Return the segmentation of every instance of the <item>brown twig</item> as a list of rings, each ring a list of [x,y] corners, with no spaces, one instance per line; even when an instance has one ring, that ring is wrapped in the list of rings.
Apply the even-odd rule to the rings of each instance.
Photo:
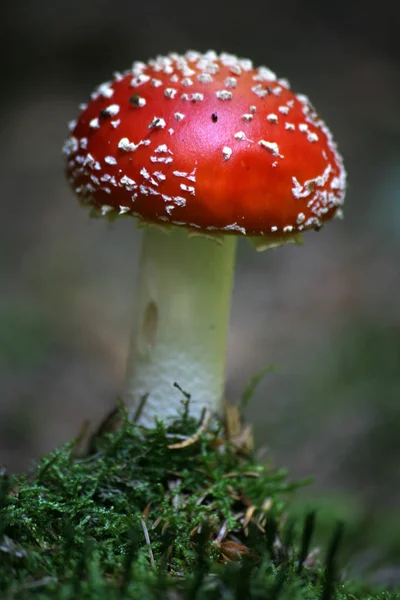
[[[211,417],[211,413],[205,409],[203,413],[200,425],[197,431],[191,436],[184,441],[173,444],[168,445],[168,449],[182,449],[194,444],[198,441],[203,433],[207,430]]]

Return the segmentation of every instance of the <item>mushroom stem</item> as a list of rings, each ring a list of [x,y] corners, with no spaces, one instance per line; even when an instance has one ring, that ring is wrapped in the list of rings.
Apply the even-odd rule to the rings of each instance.
[[[124,398],[133,419],[144,397],[147,397],[137,421],[141,425],[153,427],[155,417],[164,420],[177,414],[183,399],[182,392],[174,386],[175,381],[186,392],[191,395],[190,416],[199,417],[204,407],[213,412],[218,412],[221,405],[224,382],[228,323],[235,257],[236,236],[224,236],[222,244],[204,237],[189,238],[186,229],[175,227],[167,234],[154,227],[145,229],[140,267],[135,320],[132,334]]]

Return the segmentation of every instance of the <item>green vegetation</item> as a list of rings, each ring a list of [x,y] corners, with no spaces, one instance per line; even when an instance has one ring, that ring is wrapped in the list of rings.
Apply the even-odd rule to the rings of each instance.
[[[157,423],[155,430],[147,430],[128,422],[122,407],[113,413],[89,440],[84,435],[43,458],[30,476],[1,477],[0,506],[0,597],[9,600],[41,599],[82,600],[146,599],[187,600],[242,599],[289,600],[396,600],[400,594],[379,591],[373,595],[360,587],[341,580],[337,564],[337,551],[342,531],[340,524],[333,531],[320,558],[312,544],[316,517],[311,511],[300,525],[286,516],[287,501],[300,484],[290,482],[285,472],[257,462],[252,451],[250,430],[241,427],[236,411],[228,406],[226,428],[205,415],[200,424],[188,416],[188,398],[178,419],[170,424]]]

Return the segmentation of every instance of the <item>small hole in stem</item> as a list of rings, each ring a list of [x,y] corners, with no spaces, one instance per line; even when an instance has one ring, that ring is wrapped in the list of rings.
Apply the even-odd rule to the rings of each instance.
[[[154,301],[150,301],[147,305],[144,312],[144,316],[142,324],[142,338],[144,347],[148,349],[154,347],[156,342],[156,338],[158,322],[158,311],[156,303]]]

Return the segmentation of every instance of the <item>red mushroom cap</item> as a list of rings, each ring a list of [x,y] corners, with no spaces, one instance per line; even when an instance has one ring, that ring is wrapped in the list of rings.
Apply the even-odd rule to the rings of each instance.
[[[284,235],[318,227],[340,211],[345,192],[345,171],[331,134],[306,97],[292,92],[287,81],[278,79],[267,67],[253,68],[251,61],[228,54],[218,55],[212,51],[202,54],[191,51],[182,56],[174,54],[144,63],[135,62],[131,70],[98,87],[76,121],[70,124],[71,134],[63,149],[67,157],[67,173],[73,189],[84,202],[97,208],[102,215],[129,214],[150,222],[166,223],[193,228],[206,233],[217,232],[259,236]]]

